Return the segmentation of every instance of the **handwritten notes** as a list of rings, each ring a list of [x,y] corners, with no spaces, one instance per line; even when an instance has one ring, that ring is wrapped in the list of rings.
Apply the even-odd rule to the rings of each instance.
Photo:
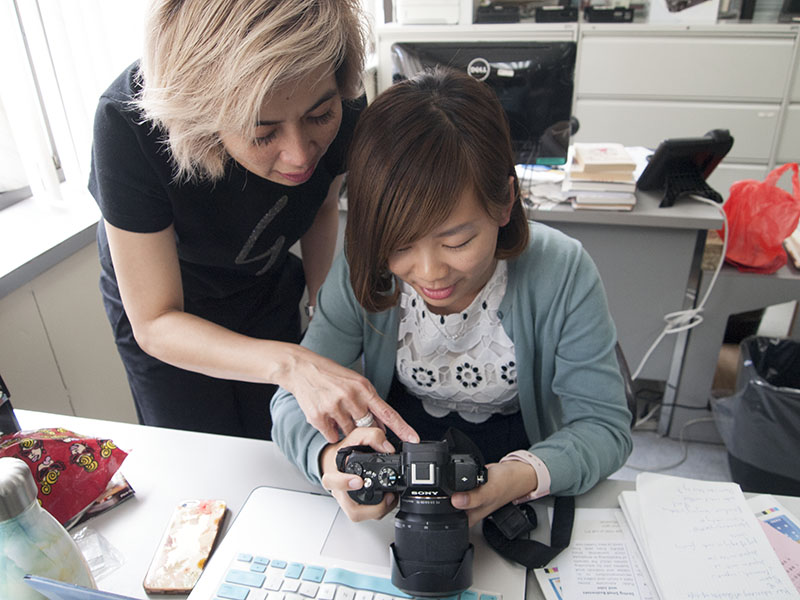
[[[636,497],[640,514],[640,540],[646,547],[646,556],[662,600],[773,600],[800,598],[736,484],[720,482],[707,482],[647,473],[638,475]]]

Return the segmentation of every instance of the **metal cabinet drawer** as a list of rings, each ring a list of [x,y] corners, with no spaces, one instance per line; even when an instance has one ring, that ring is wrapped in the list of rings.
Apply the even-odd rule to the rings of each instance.
[[[789,106],[784,124],[783,131],[777,154],[777,163],[792,162],[800,162],[800,104]]]
[[[779,106],[766,104],[675,102],[583,99],[577,101],[575,113],[581,125],[574,141],[600,142],[614,141],[633,146],[646,146],[655,148],[663,139],[674,137],[698,137],[713,129],[729,129],[734,139],[734,145],[728,156],[728,160],[767,163],[778,124]]]
[[[794,41],[790,38],[758,38],[717,36],[701,37],[684,37],[664,35],[619,37],[585,35],[580,42],[580,57],[577,76],[579,98],[609,96],[622,97],[757,101],[781,101],[789,75]]]

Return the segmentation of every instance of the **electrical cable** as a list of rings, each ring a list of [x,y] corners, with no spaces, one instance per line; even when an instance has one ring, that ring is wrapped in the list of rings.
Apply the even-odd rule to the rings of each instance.
[[[623,466],[638,471],[659,472],[678,467],[686,461],[688,457],[688,446],[684,438],[684,431],[688,426],[703,422],[712,422],[714,421],[713,417],[703,417],[691,420],[684,423],[679,433],[679,440],[682,450],[682,457],[677,462],[658,467],[642,467],[626,464]]]
[[[646,415],[636,420],[632,428],[636,429],[651,419],[660,409],[662,405],[656,405],[653,409],[649,411]]]
[[[707,300],[715,284],[720,271],[724,263],[728,242],[729,230],[727,216],[720,204],[698,195],[692,194],[688,196],[695,200],[712,206],[718,210],[722,216],[724,231],[722,254],[705,294],[697,307],[665,314],[663,318],[666,324],[656,339],[646,352],[632,376],[631,380],[636,380],[650,356],[666,335],[674,334],[694,328],[703,321],[702,313]]]

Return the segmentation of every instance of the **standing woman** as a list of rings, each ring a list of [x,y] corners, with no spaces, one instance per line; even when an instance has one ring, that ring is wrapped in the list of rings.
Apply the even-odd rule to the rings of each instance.
[[[403,435],[405,423],[379,399],[367,380],[301,347],[299,305],[305,286],[313,308],[318,290],[330,266],[336,238],[339,195],[347,146],[364,102],[360,83],[365,41],[358,0],[155,0],[149,12],[144,57],[124,71],[102,96],[96,113],[90,188],[104,215],[98,228],[102,294],[142,424],[268,439],[271,426],[269,403],[276,383],[295,392],[310,422],[332,440],[354,428],[354,421],[370,410]],[[304,259],[302,263],[288,250],[299,239]]]

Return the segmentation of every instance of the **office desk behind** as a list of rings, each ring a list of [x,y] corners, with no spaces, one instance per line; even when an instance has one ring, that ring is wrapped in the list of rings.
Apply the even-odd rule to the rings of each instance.
[[[130,454],[120,468],[136,491],[136,495],[115,508],[88,521],[85,525],[102,534],[123,557],[124,564],[97,582],[101,589],[136,598],[186,598],[182,596],[145,595],[141,582],[174,507],[182,500],[196,498],[225,499],[231,512],[227,525],[238,512],[252,489],[264,485],[302,491],[320,491],[308,483],[271,442],[172,430],[29,411],[17,410],[17,415],[22,429],[63,427],[81,434],[109,438]],[[576,500],[576,507],[609,508],[618,506],[617,497],[621,491],[634,489],[634,482],[607,479]],[[544,516],[549,498],[536,503],[540,518],[537,539],[549,539]],[[544,599],[533,574],[528,573],[527,600]],[[800,498],[779,497],[781,502],[790,512],[800,516]],[[477,526],[470,535],[481,535]]]
[[[552,226],[581,241],[597,265],[608,296],[610,311],[616,325],[621,346],[633,371],[664,326],[663,316],[668,313],[692,307],[697,296],[703,251],[708,230],[722,227],[722,217],[714,207],[689,199],[682,199],[670,208],[659,208],[660,197],[656,194],[637,191],[637,205],[630,212],[574,210],[568,205],[558,205],[550,210],[529,209],[529,218]],[[665,403],[674,403],[674,397],[668,395],[677,387],[686,341],[686,334],[676,334],[664,339],[641,373],[640,378],[668,381]]]
[[[767,274],[741,272],[729,264],[723,267],[703,313],[703,322],[689,333],[676,392],[680,407],[665,407],[659,421],[672,437],[677,437],[686,424],[692,422],[697,424],[684,432],[683,438],[708,442],[719,442],[720,438],[713,421],[700,422],[695,420],[711,416],[710,412],[701,410],[709,406],[715,369],[724,337],[728,318],[732,315],[794,300],[800,300],[800,271],[791,264],[787,264],[775,273]],[[791,337],[800,342],[800,310],[794,316]],[[702,271],[700,293],[704,294],[710,283],[713,272]]]

